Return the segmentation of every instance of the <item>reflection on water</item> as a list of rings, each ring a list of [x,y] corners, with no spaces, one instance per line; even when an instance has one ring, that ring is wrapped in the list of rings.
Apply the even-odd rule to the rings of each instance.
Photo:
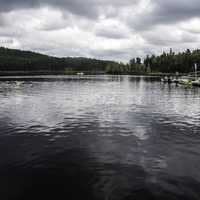
[[[47,77],[16,77],[12,78],[6,77],[0,84],[0,187],[2,199],[35,199],[39,197],[45,199],[59,199],[64,195],[66,199],[187,199],[200,199],[200,174],[199,170],[200,156],[200,88],[187,88],[160,84],[157,78],[125,76],[85,76],[81,77],[71,76],[49,76]]]

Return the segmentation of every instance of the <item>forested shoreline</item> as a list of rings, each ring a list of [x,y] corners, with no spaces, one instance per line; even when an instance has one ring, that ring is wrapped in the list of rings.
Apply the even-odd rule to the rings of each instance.
[[[148,74],[171,73],[173,74],[178,72],[178,73],[182,74],[187,73],[191,73],[195,71],[195,63],[199,72],[200,70],[200,51],[199,49],[195,50],[192,51],[188,49],[184,52],[176,53],[171,50],[173,49],[170,49],[169,53],[164,52],[160,55],[156,56],[157,55],[147,55],[144,60],[142,63],[142,61],[139,57],[131,59],[128,64],[124,65],[123,63],[118,63],[117,65],[112,63],[107,67],[107,72],[113,74]]]
[[[145,59],[143,60],[139,57],[131,59],[127,64],[120,62],[100,60],[88,58],[78,57],[69,57],[61,58],[49,56],[29,51],[25,51],[5,48],[0,46],[0,75],[18,74],[22,73],[27,74],[33,73],[38,74],[75,74],[80,71],[89,74],[101,74],[105,73],[110,74],[142,74],[165,73],[187,73],[194,72],[194,66],[196,62],[198,71],[200,71],[200,50],[198,49],[192,51],[188,49],[184,52],[176,53],[171,50],[168,53],[164,52],[160,55],[147,55]]]
[[[111,61],[107,61],[88,58],[77,57],[75,58],[71,57],[61,58],[49,56],[29,51],[24,51],[12,49],[1,47],[0,50],[0,72],[12,73],[13,72],[22,72],[26,73],[31,72],[35,72],[48,73],[52,72],[56,73],[56,72],[69,74],[72,73],[80,71],[94,72],[92,73],[106,71],[106,67],[108,64],[112,64],[116,62]]]

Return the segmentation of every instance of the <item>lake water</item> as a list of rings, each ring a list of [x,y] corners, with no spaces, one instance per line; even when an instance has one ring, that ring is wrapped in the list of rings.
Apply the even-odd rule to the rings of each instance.
[[[47,77],[17,77],[0,79],[0,196],[1,200],[20,199],[26,200],[39,199],[66,199],[109,200],[172,199],[196,199],[200,200],[200,89],[159,83],[159,78],[126,76],[85,76],[81,77],[63,76],[49,76]]]

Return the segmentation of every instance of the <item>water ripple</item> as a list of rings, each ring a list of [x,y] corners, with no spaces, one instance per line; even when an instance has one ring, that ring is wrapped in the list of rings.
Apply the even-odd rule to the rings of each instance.
[[[157,78],[147,77],[121,76],[89,76],[85,77],[69,76],[53,76],[45,77],[14,77],[11,81],[0,82],[0,154],[1,158],[0,165],[0,183],[6,195],[12,199],[9,195],[8,188],[12,191],[14,196],[27,191],[32,192],[33,196],[41,191],[49,197],[54,194],[65,194],[70,191],[75,200],[78,191],[86,199],[200,199],[200,175],[199,171],[200,155],[200,89],[179,87],[163,85],[158,82]]]

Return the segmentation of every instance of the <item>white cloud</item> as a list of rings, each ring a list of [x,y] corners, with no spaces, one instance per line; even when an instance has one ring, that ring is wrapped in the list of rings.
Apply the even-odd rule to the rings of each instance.
[[[101,19],[95,26],[95,32],[97,36],[113,39],[122,39],[129,38],[131,34],[130,30],[129,29],[125,24],[120,22],[120,21],[112,19]]]
[[[30,0],[24,2],[24,0],[15,0],[6,2],[0,1],[0,46],[5,46],[13,48],[18,48],[37,51],[57,56],[81,56],[94,57],[102,59],[110,59],[126,61],[133,57],[139,56],[144,57],[144,54],[159,53],[172,47],[174,50],[183,50],[186,48],[198,48],[200,40],[200,14],[198,12],[200,8],[197,0],[191,0],[192,2],[176,0],[172,1],[150,0],[88,0],[84,1],[78,0],[62,0],[56,1],[38,0],[37,2]]]
[[[195,18],[191,19],[187,21],[182,22],[180,25],[181,28],[189,32],[193,33],[200,34],[200,18]]]

